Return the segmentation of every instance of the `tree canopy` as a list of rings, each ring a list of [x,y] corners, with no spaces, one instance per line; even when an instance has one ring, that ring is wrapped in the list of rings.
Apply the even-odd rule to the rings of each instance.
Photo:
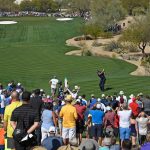
[[[141,17],[135,20],[135,23],[133,24],[124,31],[121,38],[120,39],[121,41],[125,41],[133,43],[137,45],[141,50],[143,54],[143,56],[147,55],[145,53],[145,49],[148,44],[149,42],[150,44],[150,33],[149,35],[150,31],[150,14],[149,14],[145,17]]]

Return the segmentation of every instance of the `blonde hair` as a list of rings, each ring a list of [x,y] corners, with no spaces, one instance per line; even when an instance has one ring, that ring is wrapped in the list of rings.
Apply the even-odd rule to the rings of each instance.
[[[47,149],[41,146],[36,146],[30,149],[33,150],[45,150]]]

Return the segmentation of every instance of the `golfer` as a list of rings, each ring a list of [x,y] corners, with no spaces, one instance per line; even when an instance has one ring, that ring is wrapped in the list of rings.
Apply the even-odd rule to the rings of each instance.
[[[100,81],[99,86],[101,91],[104,91],[104,88],[106,80],[104,68],[102,71],[98,70],[97,69],[97,74],[100,79]]]

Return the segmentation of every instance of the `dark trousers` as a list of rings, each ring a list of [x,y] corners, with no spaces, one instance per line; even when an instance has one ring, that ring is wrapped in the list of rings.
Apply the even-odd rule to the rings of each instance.
[[[41,143],[41,126],[37,128],[35,132],[37,139],[37,143],[40,147]]]
[[[101,79],[100,83],[99,84],[100,90],[103,91],[104,91],[104,87],[105,85],[106,79]]]

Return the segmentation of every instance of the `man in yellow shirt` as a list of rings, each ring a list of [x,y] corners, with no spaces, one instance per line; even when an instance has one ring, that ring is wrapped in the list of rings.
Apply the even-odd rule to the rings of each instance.
[[[72,99],[71,95],[69,95],[65,98],[66,104],[66,105],[62,107],[62,108],[59,115],[60,115],[61,118],[63,118],[63,124],[62,135],[64,142],[64,143],[66,146],[69,142],[70,141],[74,139],[75,137],[76,139],[76,126],[77,114],[76,109],[75,107],[71,105]]]
[[[12,91],[11,97],[12,99],[12,103],[10,105],[6,106],[5,112],[4,115],[4,129],[7,133],[7,148],[11,149],[15,149],[14,142],[12,135],[14,130],[13,129],[11,125],[10,126],[10,121],[12,113],[14,110],[15,109],[23,104],[19,101],[19,96],[18,92],[14,91],[13,93]]]

